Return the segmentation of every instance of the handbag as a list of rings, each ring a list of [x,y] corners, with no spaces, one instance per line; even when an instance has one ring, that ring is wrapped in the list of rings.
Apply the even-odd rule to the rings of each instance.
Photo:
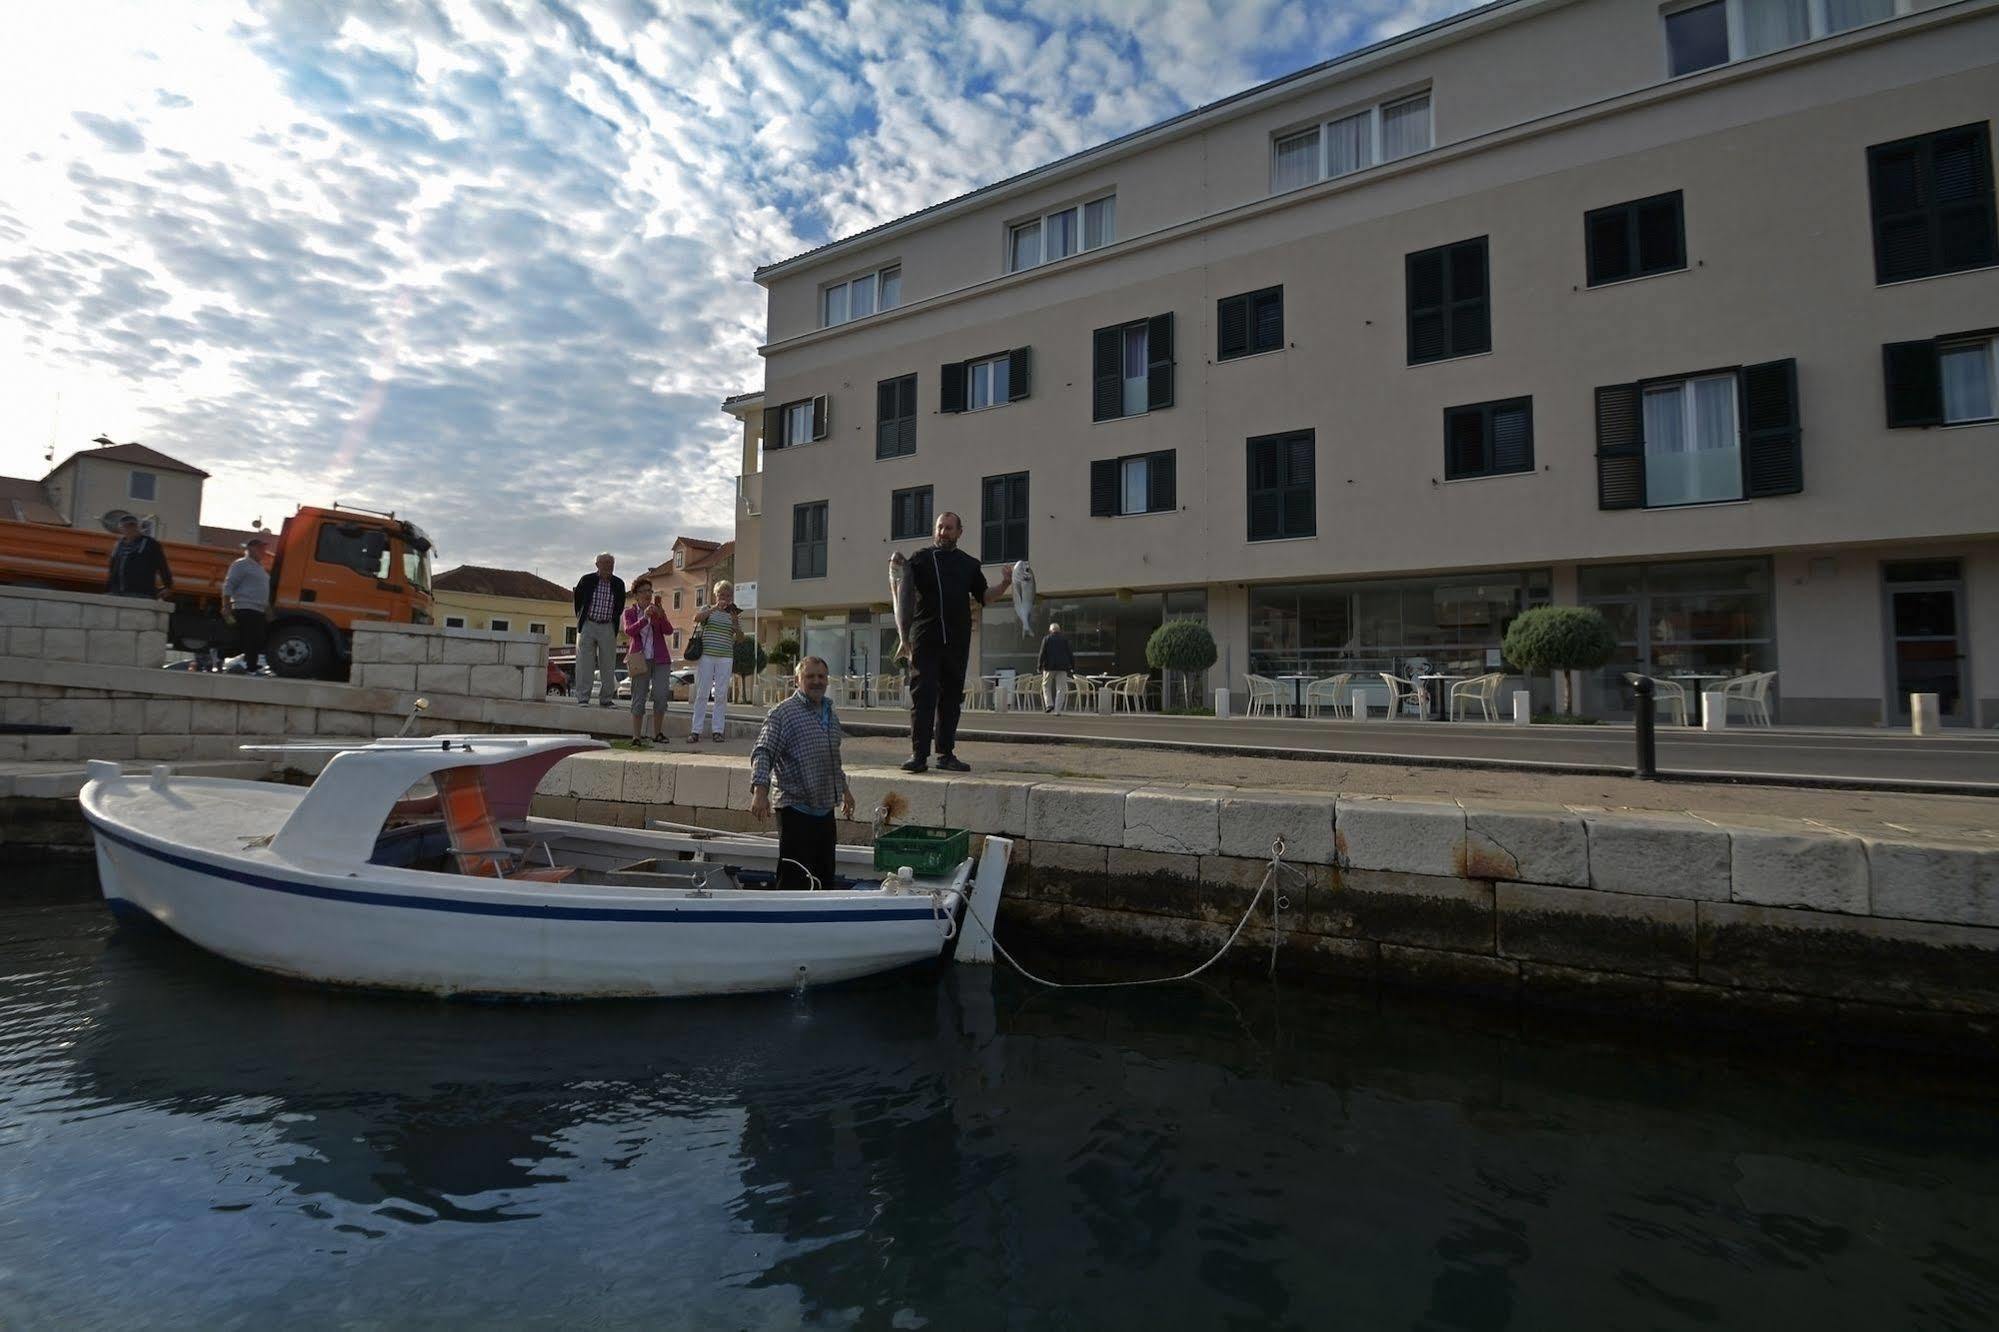
[[[649,675],[651,668],[651,663],[642,650],[634,648],[627,651],[626,658],[627,674],[632,677],[637,677]]]
[[[700,628],[698,625],[696,629],[683,650],[683,660],[688,661],[700,660],[704,654],[705,646]]]

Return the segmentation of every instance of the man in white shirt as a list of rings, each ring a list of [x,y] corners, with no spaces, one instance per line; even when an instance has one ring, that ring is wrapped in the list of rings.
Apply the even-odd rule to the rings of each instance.
[[[243,542],[244,554],[231,564],[225,575],[222,590],[223,610],[235,622],[238,651],[244,656],[246,672],[258,671],[265,640],[271,593],[270,575],[262,562],[267,543],[264,537],[254,536]]]

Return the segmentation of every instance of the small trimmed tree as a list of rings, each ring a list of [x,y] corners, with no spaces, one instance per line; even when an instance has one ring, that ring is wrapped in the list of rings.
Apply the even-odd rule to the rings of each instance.
[[[1514,619],[1503,638],[1503,657],[1526,672],[1545,669],[1555,674],[1559,692],[1567,696],[1557,700],[1557,711],[1575,714],[1579,694],[1568,673],[1599,668],[1608,663],[1617,651],[1617,640],[1603,613],[1592,607],[1547,607],[1529,609]]]
[[[733,674],[740,676],[751,676],[763,669],[770,659],[769,654],[754,639],[744,638],[734,645]]]
[[[801,649],[797,637],[785,636],[780,638],[767,655],[767,662],[788,674],[794,669],[799,658]]]
[[[1205,624],[1191,620],[1176,620],[1163,623],[1149,637],[1145,652],[1148,665],[1162,671],[1166,690],[1165,705],[1170,697],[1173,677],[1176,673],[1184,677],[1208,671],[1218,659],[1218,650],[1212,634]]]

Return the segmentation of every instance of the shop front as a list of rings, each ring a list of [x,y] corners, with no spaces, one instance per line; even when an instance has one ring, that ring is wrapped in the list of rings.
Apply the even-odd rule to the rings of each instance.
[[[1618,717],[1632,713],[1632,692],[1625,673],[1650,675],[1680,683],[1690,698],[1723,679],[1752,672],[1778,670],[1773,613],[1771,564],[1767,556],[1665,563],[1586,566],[1578,569],[1579,604],[1596,607],[1607,617],[1620,646],[1612,663],[1584,678],[1583,705],[1592,715]],[[1774,714],[1778,697],[1773,690],[1770,705]]]
[[[1037,600],[1031,616],[1033,632],[1023,631],[1010,600],[987,607],[981,621],[979,668],[982,674],[993,675],[1009,670],[1022,675],[1035,672],[1041,640],[1051,623],[1060,625],[1074,652],[1079,675],[1149,673],[1144,650],[1151,635],[1165,620],[1207,619],[1208,601],[1205,589],[1195,588],[1158,592],[1044,597]]]

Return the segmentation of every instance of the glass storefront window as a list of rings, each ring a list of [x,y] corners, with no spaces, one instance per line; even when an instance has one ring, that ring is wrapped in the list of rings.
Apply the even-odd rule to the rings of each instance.
[[[1628,671],[1662,677],[1709,675],[1727,676],[1777,669],[1769,562],[1765,559],[1733,559],[1646,565],[1590,566],[1578,570],[1579,602],[1599,608],[1608,618],[1621,647],[1617,659],[1584,681],[1585,705],[1598,715],[1629,715],[1632,689],[1623,677]],[[1718,682],[1681,680],[1689,694]]]
[[[1203,588],[1131,594],[1128,600],[1109,595],[1040,598],[1032,611],[1033,633],[1023,632],[1009,600],[985,608],[981,622],[980,673],[990,674],[1010,669],[1023,675],[1035,671],[1041,641],[1050,622],[1060,624],[1075,654],[1077,671],[1083,675],[1148,673],[1143,649],[1152,632],[1166,619],[1207,619],[1207,594]]]

